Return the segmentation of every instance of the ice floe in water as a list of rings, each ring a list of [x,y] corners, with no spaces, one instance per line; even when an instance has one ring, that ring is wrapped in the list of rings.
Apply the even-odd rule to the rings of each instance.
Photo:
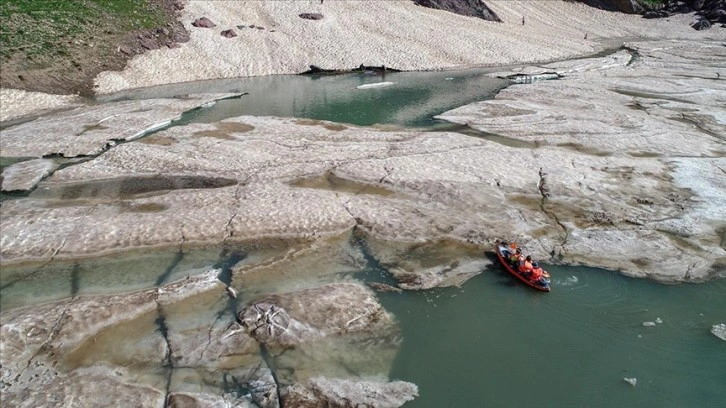
[[[627,378],[627,377],[623,379],[634,387],[636,386],[637,382],[637,378]]]
[[[711,331],[711,333],[715,335],[717,337],[725,341],[726,341],[726,324],[722,323],[721,324],[717,324],[712,326]]]
[[[656,326],[656,323],[651,321],[647,321],[642,323],[642,325],[645,327],[651,327]]]
[[[396,83],[394,82],[381,82],[377,83],[365,84],[355,87],[358,89],[365,89],[390,86]]]

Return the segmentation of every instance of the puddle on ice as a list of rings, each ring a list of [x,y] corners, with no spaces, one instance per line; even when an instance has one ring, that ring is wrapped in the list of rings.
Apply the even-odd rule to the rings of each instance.
[[[60,185],[40,185],[30,196],[31,198],[42,199],[75,200],[82,199],[98,201],[134,198],[141,195],[172,190],[187,189],[221,188],[237,184],[237,180],[199,176],[146,176],[144,177],[121,177],[116,179],[79,183],[67,183]],[[56,205],[73,205],[73,202],[57,202]]]
[[[328,173],[322,176],[313,178],[300,179],[290,183],[291,186],[303,188],[320,189],[355,194],[368,194],[382,196],[391,196],[396,194],[394,191],[378,186],[360,183],[339,177],[331,173]]]

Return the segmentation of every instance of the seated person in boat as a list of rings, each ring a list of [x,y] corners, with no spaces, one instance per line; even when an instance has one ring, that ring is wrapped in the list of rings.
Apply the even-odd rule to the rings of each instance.
[[[523,262],[524,258],[523,254],[521,253],[521,249],[517,248],[515,252],[512,252],[509,259],[510,263],[513,267],[517,267]]]
[[[531,275],[533,268],[531,256],[528,255],[525,259],[524,262],[519,265],[519,270],[524,276],[528,276]]]
[[[539,266],[538,262],[533,262],[532,265],[532,269],[530,279],[534,282],[538,282],[542,279],[544,270]]]

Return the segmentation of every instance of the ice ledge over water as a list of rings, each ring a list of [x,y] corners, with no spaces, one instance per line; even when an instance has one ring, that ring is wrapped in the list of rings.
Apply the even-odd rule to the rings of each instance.
[[[711,333],[715,335],[717,337],[725,341],[726,341],[726,324],[722,323],[721,324],[717,324],[713,325],[711,329]]]

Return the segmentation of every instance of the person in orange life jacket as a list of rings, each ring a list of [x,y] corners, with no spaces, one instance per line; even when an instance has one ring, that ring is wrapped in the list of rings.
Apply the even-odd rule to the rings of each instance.
[[[532,265],[533,269],[532,270],[532,274],[530,278],[533,282],[537,282],[542,278],[543,274],[543,269],[539,266],[538,262],[533,262]]]
[[[522,264],[520,264],[519,271],[523,273],[526,276],[530,275],[532,272],[533,267],[532,264],[531,256],[527,256]]]

